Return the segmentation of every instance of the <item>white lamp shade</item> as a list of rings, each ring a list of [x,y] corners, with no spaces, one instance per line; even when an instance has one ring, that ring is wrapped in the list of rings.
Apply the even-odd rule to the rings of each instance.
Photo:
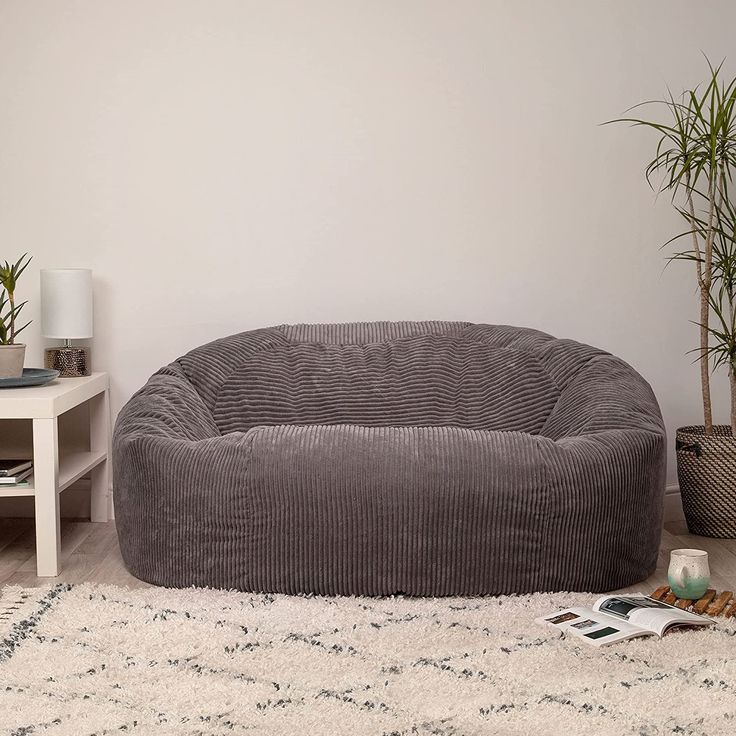
[[[88,269],[42,269],[40,273],[41,277],[41,323],[42,333],[45,337],[61,339],[85,339],[93,336],[93,304],[92,271]]]

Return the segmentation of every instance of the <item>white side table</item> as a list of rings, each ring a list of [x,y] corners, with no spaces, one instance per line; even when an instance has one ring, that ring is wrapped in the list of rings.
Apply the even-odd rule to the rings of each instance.
[[[34,472],[27,487],[8,487],[0,485],[0,497],[31,496],[35,497],[35,516],[37,563],[37,575],[53,577],[60,573],[60,527],[59,494],[88,473],[91,477],[91,522],[103,522],[108,520],[108,515],[110,438],[109,379],[107,374],[98,372],[83,378],[60,378],[44,386],[0,390],[0,421],[7,419],[31,419],[33,426],[33,452]],[[58,417],[85,402],[89,402],[89,451],[59,453]]]

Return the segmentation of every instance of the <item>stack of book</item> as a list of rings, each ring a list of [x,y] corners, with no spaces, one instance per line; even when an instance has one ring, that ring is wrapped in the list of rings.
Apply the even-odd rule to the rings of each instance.
[[[28,486],[28,479],[31,475],[33,471],[33,464],[31,460],[23,459],[0,459],[0,488],[11,486]]]

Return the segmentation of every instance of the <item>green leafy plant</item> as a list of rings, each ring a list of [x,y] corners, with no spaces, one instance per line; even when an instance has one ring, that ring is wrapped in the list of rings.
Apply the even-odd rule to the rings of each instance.
[[[32,259],[25,252],[16,263],[11,264],[7,261],[0,265],[0,324],[0,345],[14,345],[16,336],[29,325],[30,321],[20,327],[17,326],[19,316],[27,302],[16,303],[15,294],[18,280]]]
[[[736,438],[736,326],[734,322],[734,296],[736,212],[730,199],[728,189],[736,163],[736,78],[726,81],[722,79],[722,63],[715,68],[708,60],[709,76],[704,86],[686,90],[676,99],[669,90],[666,99],[643,102],[629,110],[654,107],[662,111],[659,121],[627,116],[608,123],[624,122],[650,129],[658,135],[655,157],[645,167],[645,176],[650,186],[659,192],[668,192],[676,209],[688,224],[688,229],[668,241],[665,246],[681,238],[687,238],[689,248],[671,256],[670,260],[687,260],[694,263],[700,302],[699,326],[700,334],[699,346],[696,350],[699,359],[705,433],[711,436],[713,429],[710,377],[711,367],[727,366],[732,389],[731,420],[733,433]]]

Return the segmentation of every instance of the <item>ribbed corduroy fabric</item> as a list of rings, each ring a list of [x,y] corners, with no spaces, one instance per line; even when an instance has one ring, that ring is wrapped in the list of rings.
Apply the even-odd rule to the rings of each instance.
[[[118,417],[114,438],[115,506],[122,553],[130,572],[147,581],[177,587],[195,585],[293,593],[451,595],[491,594],[553,590],[611,590],[646,578],[655,567],[660,536],[664,479],[665,435],[659,409],[649,386],[630,366],[601,350],[525,328],[445,322],[403,322],[284,326],[243,333],[200,347],[158,372],[129,402]]]
[[[284,424],[319,425],[345,424],[367,426],[453,426],[471,429],[516,431],[538,434],[561,393],[537,358],[509,348],[499,348],[454,337],[425,335],[378,343],[329,345],[314,343],[293,344],[260,352],[232,372],[214,404],[213,417],[222,434]]]

